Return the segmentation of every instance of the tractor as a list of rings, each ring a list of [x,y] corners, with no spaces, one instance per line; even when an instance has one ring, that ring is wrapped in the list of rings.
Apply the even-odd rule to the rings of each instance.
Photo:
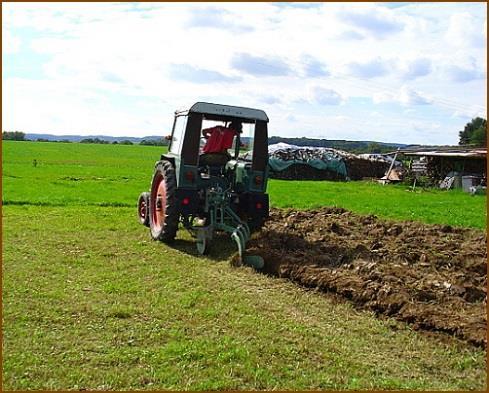
[[[268,148],[267,125],[269,120],[265,112],[257,109],[201,102],[197,102],[187,110],[175,112],[173,125],[168,151],[156,162],[149,192],[143,192],[138,199],[138,216],[140,223],[148,227],[152,238],[167,243],[173,242],[180,224],[196,239],[197,252],[202,255],[209,253],[211,242],[216,232],[227,232],[238,246],[238,263],[244,263],[258,269],[263,267],[263,258],[246,254],[245,249],[252,232],[260,229],[269,214],[269,200],[266,192],[268,173]],[[221,143],[223,150],[216,151],[208,146]],[[209,135],[211,131],[218,136]]]

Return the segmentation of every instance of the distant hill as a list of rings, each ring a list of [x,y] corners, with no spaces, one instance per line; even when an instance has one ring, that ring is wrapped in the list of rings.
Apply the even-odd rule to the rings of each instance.
[[[162,135],[158,136],[133,137],[125,136],[116,137],[103,135],[63,135],[41,134],[27,133],[24,138],[35,141],[38,139],[44,139],[50,141],[56,141],[67,140],[71,142],[78,142],[84,139],[93,139],[98,138],[98,139],[107,141],[111,143],[115,141],[120,142],[126,140],[128,140],[134,143],[138,143],[144,140],[159,140],[164,137]]]

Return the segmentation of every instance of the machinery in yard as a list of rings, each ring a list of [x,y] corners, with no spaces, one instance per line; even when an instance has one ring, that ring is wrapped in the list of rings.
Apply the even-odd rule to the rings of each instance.
[[[174,240],[180,223],[196,238],[196,243],[199,254],[207,254],[214,235],[217,231],[227,232],[238,245],[239,261],[259,269],[263,266],[263,259],[258,256],[245,255],[246,244],[250,237],[252,231],[260,228],[269,214],[269,203],[266,191],[268,172],[268,145],[267,128],[268,118],[265,112],[261,110],[234,106],[197,102],[190,109],[183,111],[176,111],[172,131],[168,153],[162,154],[160,160],[156,162],[150,190],[141,194],[138,203],[138,216],[141,223],[149,227],[152,238],[167,243]]]

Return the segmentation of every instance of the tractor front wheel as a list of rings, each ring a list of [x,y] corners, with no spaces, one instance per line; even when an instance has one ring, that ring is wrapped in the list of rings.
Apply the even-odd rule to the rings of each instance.
[[[149,227],[149,201],[150,193],[148,192],[144,192],[140,194],[138,201],[138,214],[139,222],[143,225]]]
[[[171,242],[175,238],[178,227],[179,216],[179,212],[177,208],[176,189],[176,178],[174,168],[170,162],[166,161],[161,161],[156,164],[151,186],[151,190],[149,200],[149,218],[150,230],[152,238],[164,242]]]

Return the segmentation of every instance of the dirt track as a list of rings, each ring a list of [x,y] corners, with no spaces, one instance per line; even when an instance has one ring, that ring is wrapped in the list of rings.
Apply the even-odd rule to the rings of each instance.
[[[486,300],[487,266],[486,233],[479,230],[406,222],[383,221],[374,216],[361,216],[340,208],[323,208],[309,211],[272,210],[270,219],[259,236],[255,236],[249,245],[250,254],[262,255],[265,260],[265,272],[294,280],[302,285],[336,293],[352,301],[358,306],[411,323],[416,328],[446,332],[480,346],[486,346]]]

